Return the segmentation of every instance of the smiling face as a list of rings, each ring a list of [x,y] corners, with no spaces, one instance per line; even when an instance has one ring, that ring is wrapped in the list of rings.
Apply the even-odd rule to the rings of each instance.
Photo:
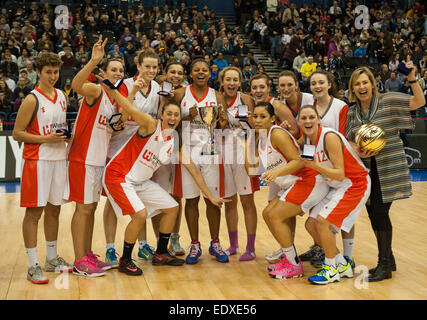
[[[53,87],[56,83],[59,77],[59,71],[60,67],[58,66],[51,66],[47,65],[43,67],[42,66],[42,70],[36,70],[36,72],[40,80],[40,85],[47,87]]]
[[[152,80],[156,77],[158,69],[158,59],[151,57],[145,57],[140,64],[137,64],[137,67],[139,75],[141,75],[144,80],[148,82]]]
[[[256,103],[264,101],[268,101],[267,100],[269,96],[269,87],[265,78],[260,78],[258,79],[254,79],[251,83],[251,94],[255,101],[255,103]]]
[[[372,100],[373,90],[373,85],[370,80],[370,79],[366,74],[362,73],[358,77],[354,79],[351,89],[356,98],[360,101],[361,104],[370,104],[371,98]]]
[[[117,61],[112,61],[110,62],[109,62],[105,71],[105,77],[113,83],[115,83],[120,80],[124,78],[124,68],[121,62]]]
[[[329,92],[328,92],[331,87],[331,83],[329,83],[327,76],[324,74],[318,73],[316,73],[311,76],[310,81],[310,89],[316,100],[317,99],[324,97],[324,96],[329,94]]]
[[[275,116],[270,114],[265,106],[258,106],[254,108],[254,110],[253,119],[256,132],[259,132],[259,130],[265,129],[269,130],[274,123],[275,121]]]
[[[176,128],[179,124],[181,119],[181,111],[179,107],[177,105],[173,104],[169,104],[164,107],[161,115],[162,125],[164,130],[166,130],[166,135],[170,135],[172,131],[176,129]]]
[[[311,139],[318,133],[318,128],[320,121],[319,117],[315,110],[315,109],[306,107],[308,108],[301,108],[298,120],[298,124],[302,130],[305,135],[312,138],[309,140],[313,141],[315,139]]]
[[[169,66],[166,76],[166,80],[172,83],[173,87],[176,88],[180,86],[184,79],[184,69],[182,65],[178,64],[174,64]]]
[[[298,86],[293,77],[287,76],[283,76],[278,79],[278,90],[280,93],[282,99],[290,100],[291,97],[297,94],[297,92]]]
[[[222,85],[225,95],[230,97],[234,97],[236,94],[241,84],[241,81],[239,73],[235,70],[228,70],[224,75],[224,77],[222,81]]]
[[[208,81],[210,76],[210,71],[209,67],[205,61],[203,60],[204,61],[199,61],[194,64],[191,70],[190,75],[193,81],[193,83],[200,87],[207,86]]]

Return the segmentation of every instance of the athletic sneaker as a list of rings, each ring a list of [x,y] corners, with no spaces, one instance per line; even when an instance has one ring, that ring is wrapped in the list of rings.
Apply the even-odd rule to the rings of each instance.
[[[308,279],[311,283],[316,284],[325,285],[330,283],[337,282],[340,280],[340,275],[337,268],[332,268],[331,266],[324,264],[321,270],[320,270],[314,275],[308,278]]]
[[[337,269],[339,273],[340,277],[341,278],[353,278],[353,269],[351,265],[351,262],[345,256],[347,263],[348,264],[344,265],[338,262]]]
[[[87,255],[88,258],[93,261],[97,268],[101,269],[106,271],[112,268],[113,267],[109,264],[102,261],[97,258],[101,256],[96,254],[94,254],[91,250]]]
[[[168,249],[172,255],[180,256],[185,254],[185,251],[181,246],[179,242],[179,238],[180,238],[179,234],[175,234],[177,235],[171,235]]]
[[[278,279],[296,278],[301,277],[304,275],[302,266],[300,261],[299,260],[299,265],[296,266],[290,263],[288,259],[287,259],[285,255],[281,260],[281,267],[275,270],[269,272],[270,277]]]
[[[156,266],[163,265],[177,266],[181,266],[186,262],[182,259],[177,258],[173,255],[170,255],[169,251],[168,253],[165,253],[161,254],[155,253],[152,260],[152,265]]]
[[[323,248],[319,247],[318,247],[315,252],[313,256],[310,260],[311,264],[315,267],[318,268],[322,268],[323,264],[324,266],[325,256]]]
[[[283,267],[283,263],[285,262],[285,259],[281,259],[279,262],[272,264],[268,265],[267,268],[269,272],[272,271],[278,270],[279,269]]]
[[[309,250],[304,253],[302,253],[299,257],[301,261],[310,261],[318,249],[319,247],[318,246],[313,244],[314,245],[310,246]]]
[[[265,258],[270,264],[278,263],[283,257],[283,252],[281,247],[280,249],[271,253],[266,255]]]
[[[73,266],[67,263],[62,257],[58,256],[56,258],[49,260],[46,259],[44,269],[45,272],[72,272],[72,270]]]
[[[223,263],[229,262],[229,259],[227,255],[223,251],[219,241],[211,241],[211,243],[209,249],[209,253],[214,256],[215,256],[217,261]]]
[[[195,264],[199,261],[198,260],[202,253],[200,242],[196,242],[198,243],[191,243],[190,247],[190,251],[185,260],[186,263],[189,264]]]
[[[121,257],[119,263],[118,269],[119,271],[127,274],[128,275],[137,276],[142,275],[142,270],[138,267],[135,264],[132,259],[127,259],[123,257]]]
[[[347,256],[344,256],[344,257],[350,264],[353,271],[354,273],[355,267],[355,263],[354,259]]]
[[[111,267],[112,268],[117,268],[119,264],[117,257],[118,255],[115,250],[115,248],[108,248],[105,255],[106,256],[105,261],[105,263],[109,264]]]
[[[144,244],[144,246],[139,248],[138,251],[138,257],[145,260],[150,261],[152,260],[154,254],[153,249],[155,249],[151,247],[147,244]]]
[[[91,258],[90,258],[86,255],[78,262],[75,261],[73,267],[73,274],[81,276],[91,277],[95,277],[104,276],[106,272],[102,269],[98,268]]]
[[[27,275],[27,279],[33,283],[34,284],[46,284],[50,281],[49,280],[43,273],[41,266],[38,263],[33,266],[28,268]]]

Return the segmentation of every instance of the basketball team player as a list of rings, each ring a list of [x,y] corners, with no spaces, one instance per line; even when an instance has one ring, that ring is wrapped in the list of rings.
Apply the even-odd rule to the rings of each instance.
[[[103,178],[103,185],[113,208],[117,216],[129,215],[131,219],[125,231],[123,253],[119,263],[119,270],[129,275],[141,275],[143,271],[132,262],[132,251],[139,232],[147,219],[161,212],[161,217],[159,231],[159,239],[157,249],[152,260],[152,265],[161,265],[180,266],[186,262],[170,254],[166,248],[178,214],[178,204],[165,189],[150,179],[155,171],[169,160],[174,150],[174,133],[181,120],[181,113],[180,106],[174,103],[165,103],[161,110],[160,119],[154,119],[151,115],[142,112],[115,90],[106,89],[110,94],[135,121],[139,126],[135,133],[116,154],[107,165]],[[221,208],[224,200],[213,197],[201,174],[185,153],[185,149],[177,158],[187,157],[188,161],[183,161],[183,165],[190,173],[193,178],[212,204]],[[145,85],[145,81],[141,78],[136,80],[134,86],[141,90]]]
[[[67,178],[64,199],[76,202],[76,208],[72,219],[71,226],[75,256],[73,274],[91,277],[103,276],[107,270],[111,269],[110,265],[98,259],[99,255],[92,252],[92,240],[94,224],[94,215],[102,190],[102,176],[106,163],[108,149],[113,130],[109,123],[113,115],[118,113],[117,104],[99,84],[87,82],[88,78],[104,57],[104,48],[108,39],[103,40],[101,35],[99,39],[93,46],[91,58],[85,66],[77,73],[72,82],[73,90],[84,97],[74,127],[74,138],[69,146],[67,168]],[[116,83],[124,77],[124,68],[121,60],[111,59],[106,61],[100,69],[104,71],[104,75],[111,83]]]
[[[21,193],[20,206],[26,208],[25,214],[22,225],[23,236],[29,264],[27,272],[27,279],[35,284],[49,283],[49,278],[42,272],[71,272],[73,267],[57,254],[57,245],[60,209],[63,202],[62,197],[65,184],[66,158],[66,143],[70,140],[64,132],[59,130],[68,130],[66,121],[67,101],[65,93],[60,90],[53,88],[58,79],[62,61],[57,54],[49,52],[40,54],[36,57],[35,64],[36,73],[39,79],[38,84],[24,100],[18,111],[12,137],[17,141],[24,143],[22,158]],[[46,258],[44,268],[39,265],[37,253],[37,235],[38,223],[44,211],[44,229],[46,244]]]
[[[136,62],[138,74],[125,80],[120,88],[120,92],[132,102],[136,108],[150,115],[154,118],[158,118],[159,108],[161,101],[159,94],[160,86],[154,79],[158,71],[159,57],[155,51],[150,48],[147,49],[140,51],[137,57]],[[114,244],[117,227],[117,218],[111,205],[108,199],[107,200],[104,209],[103,217],[104,221],[104,229],[106,240],[106,262],[113,267],[118,267],[119,262],[117,258]],[[122,113],[122,119],[124,123],[124,130],[116,132],[112,136],[109,147],[107,157],[107,163],[137,130],[139,126],[132,118],[127,116],[125,110],[120,110]],[[145,223],[138,237],[139,241],[138,257],[145,260],[151,260],[154,254],[147,242],[146,229]],[[142,88],[133,86],[137,78],[142,79],[144,84]],[[159,218],[153,216],[153,226],[158,225],[154,220]]]
[[[224,177],[220,154],[212,155],[202,155],[203,147],[208,141],[210,134],[206,124],[202,120],[199,113],[199,107],[225,105],[222,95],[214,89],[207,86],[210,75],[210,67],[204,59],[194,59],[190,66],[190,76],[193,82],[188,87],[177,89],[172,100],[181,106],[183,122],[183,143],[187,148],[192,160],[201,172],[212,194],[217,198],[224,195]],[[181,166],[182,186],[181,192],[182,198],[186,199],[185,210],[186,219],[191,239],[190,251],[186,258],[186,264],[196,264],[202,253],[199,237],[199,207],[200,189],[184,166]],[[219,208],[203,195],[206,205],[206,212],[211,238],[209,253],[215,256],[216,260],[224,263],[229,261],[228,257],[223,251],[219,241],[219,233],[221,213]],[[219,111],[220,123],[225,127],[227,120],[227,116],[220,106]]]
[[[247,173],[244,164],[244,150],[238,147],[237,140],[237,136],[241,130],[241,125],[238,117],[238,112],[239,106],[244,105],[248,106],[248,112],[253,113],[254,102],[252,98],[248,95],[238,91],[242,83],[242,74],[240,70],[232,65],[223,69],[220,73],[219,77],[221,88],[221,92],[224,97],[228,115],[228,129],[233,133],[226,133],[223,148],[224,176],[225,186],[225,198],[230,199],[231,203],[226,203],[225,208],[225,213],[227,224],[230,243],[230,247],[224,252],[230,256],[239,252],[238,235],[238,204],[237,193],[239,193],[240,199],[243,209],[247,234],[247,240],[246,251],[239,257],[239,261],[249,261],[255,259],[255,242],[257,223],[257,213],[254,201],[254,192],[259,190],[259,181],[258,177],[250,178]]]
[[[336,246],[335,235],[339,230],[350,231],[369,197],[371,188],[371,182],[368,171],[361,160],[345,137],[337,131],[320,125],[320,117],[315,106],[307,105],[300,108],[298,122],[306,138],[306,144],[316,145],[314,160],[301,159],[305,166],[319,172],[325,179],[330,188],[328,193],[321,202],[312,209],[310,215],[317,219],[316,227],[319,241],[325,253],[325,260],[321,270],[309,278],[310,283],[323,285],[338,281],[344,277],[353,278],[352,264],[339,251]]]
[[[256,161],[248,161],[246,166],[249,172],[250,164],[266,169],[261,175],[261,181],[266,184],[274,183],[281,189],[263,210],[263,217],[269,229],[281,247],[281,258],[279,262],[268,266],[269,276],[278,279],[299,277],[303,276],[303,269],[294,247],[293,222],[290,218],[308,211],[320,201],[328,193],[328,188],[322,176],[313,170],[305,168],[300,161],[300,150],[297,142],[290,132],[280,126],[275,125],[276,121],[274,113],[274,107],[268,102],[261,102],[255,105],[253,120],[255,127],[255,156]],[[247,159],[251,156],[247,152]]]
[[[309,81],[310,89],[314,98],[314,105],[319,113],[321,126],[331,128],[345,135],[348,108],[347,104],[343,101],[334,97],[335,90],[334,85],[334,81],[331,74],[322,70],[317,70],[310,76]],[[314,240],[314,243],[306,253],[299,255],[302,261],[310,260],[313,265],[320,268],[323,265],[324,255],[323,249],[318,244],[316,239],[319,237],[315,234],[316,227],[314,226],[316,219],[309,217],[306,222],[305,227]],[[343,246],[343,255],[351,262],[353,269],[355,267],[353,258],[354,238],[354,226],[349,232],[341,231]]]

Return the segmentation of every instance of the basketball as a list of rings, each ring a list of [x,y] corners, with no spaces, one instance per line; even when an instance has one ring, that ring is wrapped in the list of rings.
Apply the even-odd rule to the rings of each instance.
[[[361,126],[356,133],[355,141],[361,149],[367,151],[378,152],[382,150],[386,143],[384,130],[381,127],[371,123],[369,123]]]

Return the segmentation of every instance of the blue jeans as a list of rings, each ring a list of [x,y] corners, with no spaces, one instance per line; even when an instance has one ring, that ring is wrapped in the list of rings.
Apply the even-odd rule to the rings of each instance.
[[[270,45],[271,43],[270,52],[271,56],[274,60],[275,56],[275,49],[277,45],[281,43],[281,37],[280,35],[276,35],[274,36],[270,36]]]

